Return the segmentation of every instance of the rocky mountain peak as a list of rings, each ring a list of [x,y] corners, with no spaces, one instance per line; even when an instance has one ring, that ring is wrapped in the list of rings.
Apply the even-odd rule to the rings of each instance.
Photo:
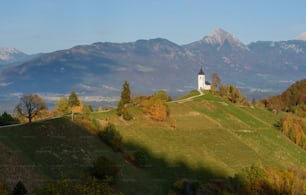
[[[3,61],[14,61],[17,55],[19,56],[23,55],[27,55],[22,52],[14,48],[0,48],[0,60]]]
[[[304,32],[300,34],[295,38],[298,40],[306,41],[306,32]]]
[[[231,34],[220,28],[213,30],[212,32],[209,36],[205,36],[202,40],[203,42],[214,45],[223,45],[225,41],[227,41],[232,45],[239,47],[243,49],[247,49],[247,46],[243,44],[240,40],[236,38]]]

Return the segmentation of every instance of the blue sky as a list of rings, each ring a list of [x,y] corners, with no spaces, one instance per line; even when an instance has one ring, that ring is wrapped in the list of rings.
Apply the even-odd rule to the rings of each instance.
[[[229,32],[246,44],[259,40],[291,40],[301,33],[306,31],[306,0],[301,0],[1,0],[0,7],[0,47],[13,47],[30,54],[40,52],[49,52],[61,49],[65,49],[82,44],[90,44],[96,42],[129,42],[141,39],[147,39],[159,37],[165,38],[178,44],[185,44],[202,39],[206,35],[217,28],[221,28]]]

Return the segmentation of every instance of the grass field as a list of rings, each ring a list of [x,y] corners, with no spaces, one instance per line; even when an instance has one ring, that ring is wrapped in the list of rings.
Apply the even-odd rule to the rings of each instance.
[[[230,103],[220,98],[207,94],[183,103],[168,103],[170,110],[170,118],[164,122],[155,122],[141,112],[141,108],[134,106],[129,107],[129,111],[133,114],[134,119],[130,121],[124,121],[118,118],[115,111],[100,113],[94,113],[89,117],[101,124],[112,122],[123,137],[125,151],[141,150],[145,152],[148,162],[145,168],[137,168],[126,161],[120,153],[115,153],[100,141],[97,136],[67,119],[61,119],[17,127],[13,127],[0,129],[0,143],[2,155],[0,159],[0,177],[7,178],[14,183],[21,179],[28,186],[32,186],[39,181],[45,181],[49,179],[66,178],[80,179],[84,174],[88,174],[88,169],[94,159],[101,155],[112,159],[121,167],[116,188],[127,194],[167,194],[171,186],[176,180],[183,178],[197,179],[202,181],[206,181],[212,178],[220,178],[232,176],[243,168],[256,163],[279,168],[285,168],[293,166],[306,168],[306,152],[292,143],[273,126],[280,116],[259,108],[241,107]]]

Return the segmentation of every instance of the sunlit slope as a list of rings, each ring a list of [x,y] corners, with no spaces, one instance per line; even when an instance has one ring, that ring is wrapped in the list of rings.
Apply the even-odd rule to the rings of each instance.
[[[292,143],[274,128],[279,116],[263,109],[238,106],[230,103],[220,98],[207,94],[205,95],[183,103],[168,103],[170,110],[170,119],[165,122],[154,122],[140,112],[140,108],[132,108],[131,110],[134,114],[135,119],[128,122],[120,120],[116,117],[109,114],[105,117],[103,114],[95,115],[102,120],[107,120],[116,124],[117,128],[123,136],[125,142],[136,144],[148,150],[154,157],[163,159],[170,164],[174,165],[179,162],[183,162],[192,169],[202,168],[206,168],[215,172],[230,175],[235,173],[244,167],[260,163],[269,166],[277,167],[281,168],[293,166],[306,166],[306,152],[301,149]]]

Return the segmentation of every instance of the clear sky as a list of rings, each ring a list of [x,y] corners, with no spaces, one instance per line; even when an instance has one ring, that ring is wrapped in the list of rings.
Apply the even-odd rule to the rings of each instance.
[[[147,39],[160,37],[165,38],[178,44],[185,44],[202,39],[205,35],[209,35],[215,28],[221,28],[229,32],[246,44],[259,40],[269,40],[273,41],[294,39],[301,33],[306,31],[306,0],[301,0],[0,0],[0,47],[13,47],[30,54],[41,52],[49,52],[61,49],[65,49],[82,44],[90,44],[96,42],[129,42],[141,39]]]

